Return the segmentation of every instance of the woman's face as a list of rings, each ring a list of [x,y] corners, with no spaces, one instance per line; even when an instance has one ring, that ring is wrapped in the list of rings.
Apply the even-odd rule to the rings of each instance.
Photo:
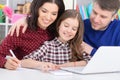
[[[44,3],[39,9],[38,14],[39,14],[38,21],[38,26],[41,28],[45,30],[45,29],[55,21],[58,15],[58,10],[59,10],[58,6],[54,3],[51,3],[47,2],[48,3]]]

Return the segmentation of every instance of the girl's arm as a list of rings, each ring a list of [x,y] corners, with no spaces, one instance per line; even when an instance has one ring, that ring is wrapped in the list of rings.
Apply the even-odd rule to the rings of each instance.
[[[82,61],[71,62],[65,63],[57,66],[62,67],[75,67],[80,66],[84,66],[88,63],[84,60],[80,60]]]
[[[49,62],[42,62],[34,60],[33,60],[29,58],[30,59],[27,59],[21,60],[21,67],[28,68],[39,69],[43,71],[56,70],[57,69],[57,65],[54,64]]]
[[[16,29],[16,33],[17,35],[15,36],[19,36],[20,27],[23,26],[24,26],[22,32],[23,33],[26,31],[27,27],[28,26],[26,21],[26,17],[25,17],[21,19],[20,19],[13,24],[10,28],[8,34],[11,34],[9,35],[13,36],[13,34],[15,31]]]

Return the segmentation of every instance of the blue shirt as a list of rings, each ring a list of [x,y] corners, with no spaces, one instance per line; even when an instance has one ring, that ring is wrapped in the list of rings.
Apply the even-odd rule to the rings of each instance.
[[[111,21],[111,22],[106,29],[102,31],[98,30],[93,30],[91,26],[90,20],[88,19],[84,21],[85,30],[84,37],[84,41],[90,45],[94,48],[91,53],[90,55],[93,56],[97,49],[101,46],[120,46],[120,21],[118,20]]]

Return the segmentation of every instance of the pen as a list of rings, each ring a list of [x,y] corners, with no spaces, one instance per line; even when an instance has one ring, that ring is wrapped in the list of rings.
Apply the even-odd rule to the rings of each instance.
[[[12,57],[16,58],[16,57],[13,51],[11,49],[9,50],[12,56]],[[19,67],[21,67],[21,64],[19,64]]]
[[[12,56],[12,57],[16,58],[16,57],[12,50],[11,49],[9,50]]]

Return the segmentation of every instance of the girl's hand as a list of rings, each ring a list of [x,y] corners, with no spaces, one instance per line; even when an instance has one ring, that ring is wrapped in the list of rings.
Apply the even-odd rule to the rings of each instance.
[[[23,33],[26,31],[27,27],[26,17],[22,18],[15,22],[12,26],[13,27],[10,27],[8,34],[10,34],[12,37],[16,29],[16,33],[18,37],[19,35],[19,31],[21,26],[24,26],[22,30],[22,34]]]
[[[41,70],[45,72],[52,70],[54,70],[58,69],[57,65],[49,62],[41,62],[40,67]]]
[[[52,70],[54,70],[58,69],[58,66],[55,64],[48,62],[44,62],[33,60],[30,58],[28,59],[21,60],[21,67],[29,68],[38,69],[39,69],[45,72]]]
[[[58,65],[59,69],[61,67],[74,67],[81,66],[85,66],[87,64],[85,60],[81,60],[81,61],[69,62],[62,64]]]

